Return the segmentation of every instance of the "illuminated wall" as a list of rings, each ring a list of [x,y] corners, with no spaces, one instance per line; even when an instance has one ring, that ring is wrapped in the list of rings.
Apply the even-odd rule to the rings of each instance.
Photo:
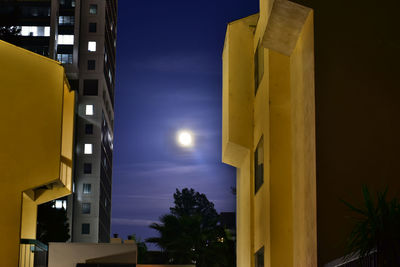
[[[0,254],[3,266],[18,266],[20,238],[36,239],[36,225],[37,205],[70,194],[72,190],[72,165],[75,93],[70,90],[65,76],[63,67],[57,62],[4,42],[0,40],[0,121],[2,125],[0,136],[2,143],[0,151],[0,205],[2,213],[0,217]]]
[[[313,13],[311,9],[285,0],[268,1],[260,0],[260,13],[228,24],[223,55],[223,131],[222,152],[223,161],[237,168],[237,261],[239,267],[257,266],[260,261],[264,261],[264,266],[280,267],[291,266],[317,266],[315,140],[314,67]]]

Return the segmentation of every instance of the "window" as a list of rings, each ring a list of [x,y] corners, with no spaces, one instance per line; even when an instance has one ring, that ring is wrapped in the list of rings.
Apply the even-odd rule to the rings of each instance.
[[[20,33],[22,37],[23,36],[35,36],[35,37],[39,36],[43,36],[47,37],[50,36],[50,27],[48,26],[22,26],[20,27],[21,31]]]
[[[91,174],[92,172],[92,164],[90,163],[84,163],[84,167],[83,170],[84,174]]]
[[[90,116],[94,114],[94,110],[93,105],[86,105],[85,111],[85,115],[90,115]]]
[[[262,185],[263,183],[263,174],[264,170],[263,166],[264,156],[263,142],[263,138],[262,136],[257,146],[254,157],[254,161],[255,165],[254,164],[255,175],[254,173],[255,181],[255,193],[257,193],[257,192]]]
[[[58,44],[63,45],[73,45],[74,43],[74,35],[58,35]]]
[[[66,200],[62,200],[58,199],[59,200],[55,200],[54,205],[55,208],[58,209],[65,209],[66,211],[67,204]]]
[[[258,44],[254,57],[254,78],[255,90],[255,94],[257,93],[259,85],[262,79],[264,72],[264,48]]]
[[[91,4],[89,7],[89,14],[95,15],[96,13],[97,15],[97,5],[95,4]]]
[[[94,41],[89,41],[88,44],[88,51],[91,52],[95,52],[96,50],[96,42]]]
[[[88,60],[87,65],[87,69],[90,70],[95,70],[96,61],[94,60]]]
[[[91,184],[83,184],[83,194],[90,194],[91,192]]]
[[[90,214],[91,208],[91,204],[89,203],[82,203],[81,208],[82,214]]]
[[[57,59],[60,63],[65,64],[72,64],[73,62],[73,55],[71,54],[57,54]]]
[[[73,16],[60,16],[59,19],[59,25],[74,25],[75,21],[75,17]]]
[[[264,267],[264,247],[263,247],[257,251],[255,255],[255,267]]]
[[[94,33],[97,31],[97,24],[95,23],[89,23],[89,32]]]
[[[98,94],[98,80],[86,79],[84,81],[83,95],[92,96],[97,96]]]
[[[93,134],[93,124],[85,124],[85,134]]]
[[[86,234],[86,235],[90,234],[90,224],[89,224],[83,223],[85,224],[82,224],[81,234]]]
[[[84,154],[92,154],[93,152],[93,145],[91,144],[84,144]]]

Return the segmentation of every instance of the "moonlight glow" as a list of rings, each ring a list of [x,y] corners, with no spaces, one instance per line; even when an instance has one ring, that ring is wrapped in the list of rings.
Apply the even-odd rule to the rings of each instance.
[[[178,132],[177,137],[178,144],[183,147],[189,147],[193,146],[193,134],[188,131],[185,130],[183,131]]]

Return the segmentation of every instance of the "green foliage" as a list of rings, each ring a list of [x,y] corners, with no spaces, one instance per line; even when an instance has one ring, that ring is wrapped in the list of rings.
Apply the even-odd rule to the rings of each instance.
[[[129,241],[130,240],[134,240],[136,243],[138,251],[138,263],[141,264],[146,263],[146,257],[148,250],[146,243],[139,238],[134,234],[130,235],[132,236],[128,236]]]
[[[356,207],[344,201],[343,202],[356,214],[354,227],[348,239],[348,251],[349,255],[353,255],[358,252],[361,257],[365,257],[375,250],[377,250],[378,256],[379,266],[400,266],[400,202],[395,198],[387,202],[387,190],[377,193],[377,199],[375,203],[367,187],[363,186],[363,192],[364,202],[362,207]]]
[[[194,191],[195,190],[186,188],[181,191],[177,189],[174,195],[174,200],[175,206],[170,208],[170,214],[166,214],[160,217],[161,223],[153,223],[150,227],[159,232],[159,237],[149,238],[147,242],[156,243],[166,254],[171,264],[191,264],[195,263],[199,267],[230,267],[235,265],[235,248],[234,243],[225,230],[218,222],[218,214],[214,208],[214,204],[207,199],[205,195]]]
[[[65,209],[58,209],[54,208],[54,201],[50,201],[39,206],[38,208],[37,231],[37,240],[42,242],[48,244],[48,242],[63,242],[67,241],[70,237],[69,232],[69,227],[67,215]]]

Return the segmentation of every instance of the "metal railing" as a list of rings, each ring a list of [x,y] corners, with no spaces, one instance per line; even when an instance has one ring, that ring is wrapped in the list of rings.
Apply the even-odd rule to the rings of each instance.
[[[48,246],[39,241],[31,239],[21,239],[20,242],[20,252],[19,267],[47,267],[48,250]]]
[[[349,257],[347,256],[337,259],[328,263],[323,266],[326,267],[378,267],[378,259],[376,251],[372,251],[369,255],[362,258],[357,253]]]

